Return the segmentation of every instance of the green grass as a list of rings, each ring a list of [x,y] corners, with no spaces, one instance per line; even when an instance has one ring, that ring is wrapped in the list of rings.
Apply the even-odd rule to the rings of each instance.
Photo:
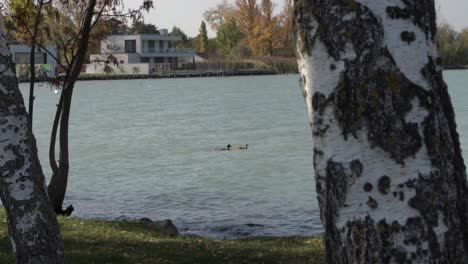
[[[324,253],[321,239],[310,237],[257,238],[235,240],[216,240],[194,237],[170,237],[157,232],[147,224],[130,222],[104,221],[88,220],[61,217],[59,220],[65,245],[66,263],[206,263],[305,263],[320,264],[324,263]],[[14,263],[8,236],[5,213],[3,208],[0,212],[0,263]]]

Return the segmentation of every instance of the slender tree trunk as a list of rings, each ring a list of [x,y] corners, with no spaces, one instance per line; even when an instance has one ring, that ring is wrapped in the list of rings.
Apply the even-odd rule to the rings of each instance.
[[[34,95],[35,77],[35,50],[36,46],[35,41],[32,41],[31,47],[30,68],[30,79],[29,100],[29,112],[28,110],[29,116],[29,120],[31,131],[33,127],[33,109],[35,97]]]
[[[54,119],[51,135],[51,138],[49,152],[49,160],[52,172],[51,179],[56,179],[58,175],[59,171],[59,167],[57,163],[55,154],[56,148],[57,134],[58,130],[63,106],[64,97],[63,90],[61,95]],[[57,187],[61,182],[57,180],[52,180],[48,186],[48,194],[53,206],[56,213],[62,214],[63,210],[62,209],[65,192],[61,195],[56,191]]]
[[[314,162],[317,192],[326,233],[327,261],[333,263],[468,263],[468,223],[466,171],[460,148],[452,104],[442,76],[441,62],[435,42],[436,27],[434,0],[351,0],[295,0],[295,32],[302,86],[309,112],[314,141]]]
[[[56,159],[55,153],[56,141],[57,134],[63,103],[63,94],[62,94],[59,101],[53,123],[53,127],[52,127],[50,144],[49,149],[49,162],[52,172],[52,174],[56,174],[58,171],[58,165]]]
[[[67,188],[69,168],[69,161],[68,134],[69,120],[72,96],[73,89],[64,89],[58,106],[56,120],[55,118],[51,138],[50,159],[52,170],[52,175],[48,190],[49,196],[55,211],[58,214],[70,215],[73,211],[73,206],[68,206],[66,210],[63,210],[63,204]],[[58,167],[55,161],[55,144],[58,127],[59,129],[59,162]],[[58,126],[60,120],[60,126]]]
[[[69,170],[69,142],[68,138],[69,126],[69,120],[74,86],[81,72],[81,69],[84,62],[88,46],[89,38],[92,27],[92,21],[96,4],[96,0],[90,0],[87,7],[84,21],[82,28],[77,52],[72,61],[71,69],[67,69],[68,71],[57,112],[60,114],[59,159],[58,169],[54,166],[55,162],[55,155],[48,154],[54,160],[50,159],[53,173],[49,184],[48,191],[53,206],[56,213],[68,215],[72,213],[73,209],[73,206],[69,206],[66,210],[62,210],[68,182]],[[52,134],[50,151],[55,151],[55,145],[51,146],[55,143],[56,132]],[[54,128],[57,121],[57,114],[54,123]]]
[[[36,43],[41,15],[42,10],[43,6],[43,1],[39,1],[36,15],[34,28],[31,41],[30,67],[30,80],[29,103],[29,118],[30,128],[32,131],[33,125],[33,110],[35,97],[34,94],[34,89],[36,76],[35,65],[35,55]]]
[[[269,40],[268,43],[268,54],[270,57],[273,56],[273,44],[271,40]]]
[[[43,173],[38,159],[35,139],[29,127],[29,118],[25,108],[24,102],[19,90],[10,51],[6,43],[6,38],[3,28],[3,23],[0,16],[0,155],[0,194],[3,205],[7,211],[9,232],[13,249],[18,263],[63,263],[64,259],[62,242],[58,224],[47,195]]]

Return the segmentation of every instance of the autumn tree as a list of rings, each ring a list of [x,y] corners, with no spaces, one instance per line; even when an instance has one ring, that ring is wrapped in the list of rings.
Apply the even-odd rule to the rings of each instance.
[[[38,14],[37,10],[36,1],[28,0],[6,0],[4,6],[2,6],[3,10],[2,10],[5,15],[5,25],[7,33],[14,35],[15,39],[19,42],[26,44],[29,44],[31,39],[32,31],[31,29],[35,27],[35,23],[36,15]]]
[[[279,43],[280,54],[289,57],[294,56],[294,41],[292,31],[293,33],[293,5],[292,0],[285,0],[283,8],[279,15],[278,30],[278,37],[280,44]]]
[[[449,65],[453,65],[457,58],[457,53],[455,48],[456,44],[457,34],[456,30],[448,24],[443,23],[439,25],[437,36],[437,40],[441,54],[444,64]]]
[[[327,263],[468,263],[468,196],[466,170],[462,156],[451,99],[443,79],[441,59],[437,50],[434,1],[407,1],[371,0],[345,1],[295,0],[295,33],[302,86],[310,116],[314,140],[314,163],[317,191],[325,233]]]
[[[202,21],[201,24],[199,31],[199,37],[198,35],[199,41],[199,46],[198,50],[200,53],[204,53],[207,51],[208,47],[208,41],[207,30],[205,21]]]
[[[224,0],[224,1],[213,8],[211,8],[204,12],[203,16],[206,22],[209,24],[213,31],[218,32],[219,28],[224,24],[228,22],[231,18],[235,17],[236,10],[235,7],[226,0]]]
[[[460,64],[467,66],[468,66],[468,27],[464,29],[458,34],[457,40],[458,46],[457,48],[460,59]]]
[[[450,25],[445,23],[441,23],[438,28],[437,41],[439,45],[442,59],[444,65],[451,67],[457,66],[468,65],[468,27],[459,32]]]
[[[144,0],[140,8],[135,10],[124,10],[120,0],[103,1],[93,0],[70,1],[64,0],[54,2],[53,15],[48,16],[48,30],[58,44],[60,50],[63,55],[63,61],[56,58],[57,62],[65,72],[61,86],[61,94],[54,119],[49,152],[49,160],[52,171],[52,176],[48,188],[48,193],[56,213],[61,214],[71,214],[74,207],[70,206],[65,210],[63,210],[63,203],[68,183],[69,170],[70,166],[69,159],[69,126],[72,98],[75,84],[80,74],[85,61],[87,52],[94,39],[101,39],[97,36],[103,37],[103,33],[98,30],[103,17],[107,19],[113,17],[122,19],[131,18],[135,21],[141,18],[141,11],[150,9],[153,5],[152,0]],[[56,157],[56,145],[57,135],[59,138],[59,152],[58,163]]]
[[[44,18],[44,7],[51,4],[52,0],[39,0],[35,1],[31,0],[10,0],[5,2],[9,12],[8,21],[14,28],[13,33],[16,39],[30,46],[30,74],[29,103],[29,107],[28,109],[30,126],[31,130],[33,126],[34,102],[35,98],[34,93],[36,74],[36,42],[40,41],[45,42],[44,36],[46,35],[43,31],[44,29],[40,27],[41,22]]]
[[[258,17],[260,13],[259,8],[255,0],[236,0],[236,6],[237,8],[235,13],[237,26],[238,26],[243,36],[244,36],[241,42],[245,45],[250,47],[254,46],[254,42],[256,41],[257,36],[255,33],[255,26],[258,21]]]
[[[282,11],[277,15],[275,15],[273,2],[270,0],[263,0],[257,5],[258,1],[248,0],[237,0],[234,6],[226,1],[212,9],[208,9],[204,14],[205,18],[214,30],[217,32],[224,26],[225,31],[231,18],[235,18],[237,28],[241,33],[241,44],[236,49],[247,49],[249,55],[264,56],[280,55],[293,56],[294,52],[293,46],[292,29],[292,0],[286,0]],[[220,47],[221,51],[225,47]],[[225,50],[221,52],[226,54]]]
[[[254,55],[267,55],[272,56],[274,48],[278,48],[278,17],[273,15],[273,4],[271,0],[262,0],[260,7],[259,14],[256,18],[252,34],[254,36],[250,42],[250,46],[252,51]]]
[[[226,56],[230,55],[232,51],[239,43],[241,39],[242,34],[238,28],[235,19],[231,18],[226,23],[222,24],[218,31],[216,41],[218,47],[223,55]]]
[[[45,187],[45,180],[38,157],[35,139],[30,128],[29,118],[25,108],[23,98],[19,90],[15,72],[15,67],[6,41],[6,37],[3,27],[3,20],[0,14],[0,125],[0,197],[7,214],[9,234],[13,250],[16,257],[16,263],[36,263],[40,264],[59,263],[64,263],[64,251],[58,223],[54,212],[48,198]]]

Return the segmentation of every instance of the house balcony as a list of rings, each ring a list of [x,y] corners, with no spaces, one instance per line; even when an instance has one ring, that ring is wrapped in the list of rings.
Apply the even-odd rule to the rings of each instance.
[[[192,57],[196,55],[196,53],[194,49],[186,48],[175,48],[161,49],[157,48],[153,49],[149,48],[145,48],[141,54],[140,52],[140,56],[145,57]]]

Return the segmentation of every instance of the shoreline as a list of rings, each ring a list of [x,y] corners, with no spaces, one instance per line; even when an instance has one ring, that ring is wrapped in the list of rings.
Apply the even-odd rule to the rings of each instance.
[[[443,66],[444,68],[444,70],[468,70],[468,65],[462,66],[464,65],[447,65]]]
[[[248,69],[246,70],[232,70],[210,71],[195,71],[191,70],[183,71],[179,71],[168,73],[146,74],[114,74],[110,75],[100,74],[83,74],[79,76],[78,81],[96,81],[119,80],[129,80],[148,79],[193,78],[201,78],[224,77],[247,76],[257,76],[280,75],[299,74],[297,73],[282,73],[272,69]],[[448,66],[443,66],[445,70],[468,70],[468,65],[464,66],[460,65],[450,65]],[[18,83],[26,83],[30,81],[30,77],[18,77]],[[36,82],[48,82],[47,78],[36,78]]]
[[[113,263],[117,264],[136,263],[246,263],[298,263],[325,264],[324,242],[322,236],[294,236],[272,237],[257,237],[232,240],[211,239],[195,236],[182,236],[172,235],[155,228],[154,224],[146,221],[135,222],[94,220],[69,217],[58,217],[65,249],[66,263]],[[15,261],[6,224],[1,224],[0,229],[0,263],[14,263]],[[6,223],[6,213],[4,209],[0,209],[0,221]]]
[[[200,78],[223,77],[246,76],[256,76],[277,75],[281,74],[274,70],[263,69],[253,70],[234,70],[212,71],[180,71],[169,73],[147,74],[117,74],[109,75],[89,74],[80,75],[77,81],[93,81],[116,80],[123,80],[146,79],[158,79],[181,78]],[[25,83],[30,81],[30,78],[24,78],[18,77],[18,83]],[[45,78],[36,78],[36,82],[45,82],[48,80]]]

